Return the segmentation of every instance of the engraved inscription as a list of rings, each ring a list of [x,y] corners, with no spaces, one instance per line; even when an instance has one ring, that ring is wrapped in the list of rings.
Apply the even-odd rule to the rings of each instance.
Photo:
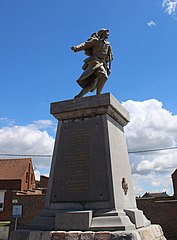
[[[86,191],[89,187],[90,181],[88,172],[83,168],[88,168],[91,163],[90,159],[91,155],[91,152],[89,147],[90,143],[90,141],[89,141],[91,137],[89,132],[88,129],[82,128],[82,127],[77,131],[72,131],[70,135],[70,141],[68,146],[70,150],[66,155],[67,163],[68,167],[67,176],[68,174],[68,179],[66,183],[66,187],[69,192],[76,193],[82,192]]]
[[[73,202],[96,201],[104,200],[108,199],[107,175],[106,170],[106,161],[104,132],[103,130],[102,119],[91,119],[87,120],[74,122],[66,122],[62,123],[60,130],[60,136],[58,144],[56,147],[56,161],[54,171],[54,181],[52,186],[51,195],[51,202]]]

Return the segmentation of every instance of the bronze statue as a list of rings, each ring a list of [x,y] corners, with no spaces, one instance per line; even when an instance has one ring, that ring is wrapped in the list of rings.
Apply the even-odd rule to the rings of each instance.
[[[85,42],[77,46],[72,46],[71,49],[75,52],[81,51],[84,50],[85,54],[85,55],[90,56],[84,60],[84,65],[81,67],[84,71],[80,77],[77,81],[78,84],[83,88],[78,95],[75,96],[75,98],[79,97],[83,97],[84,95],[90,91],[93,92],[96,88],[96,94],[100,94],[107,79],[111,72],[111,61],[113,60],[113,56],[111,47],[109,42],[105,41],[109,36],[109,30],[105,29],[102,29],[97,32],[92,34],[90,38]]]

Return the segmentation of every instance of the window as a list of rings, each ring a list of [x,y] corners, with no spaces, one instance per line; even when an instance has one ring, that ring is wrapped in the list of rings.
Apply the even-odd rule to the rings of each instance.
[[[1,190],[0,191],[0,211],[3,211],[4,205],[4,201],[5,191]]]
[[[34,181],[34,176],[35,175],[31,174],[31,181],[32,185]]]
[[[26,172],[26,181],[28,184],[29,180],[29,174],[30,173]]]

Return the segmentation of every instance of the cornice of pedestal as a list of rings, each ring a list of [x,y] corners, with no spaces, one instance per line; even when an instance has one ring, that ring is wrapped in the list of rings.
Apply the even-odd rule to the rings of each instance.
[[[124,108],[116,98],[110,93],[104,93],[106,94],[102,94],[88,97],[79,98],[68,100],[51,103],[50,113],[56,118],[60,121],[79,118],[94,117],[98,115],[108,114],[109,115],[123,126],[125,126],[129,121],[130,120],[128,111]]]

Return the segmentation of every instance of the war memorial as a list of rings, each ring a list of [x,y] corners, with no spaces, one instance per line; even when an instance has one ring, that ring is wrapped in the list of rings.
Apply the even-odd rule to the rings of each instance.
[[[109,93],[101,94],[103,87],[106,82],[111,71],[111,62],[113,58],[112,50],[110,44],[107,40],[110,32],[106,29],[102,29],[97,32],[92,34],[88,40],[80,45],[71,47],[73,52],[84,51],[87,57],[84,61],[83,72],[77,82],[81,86],[82,90],[73,99],[51,103],[50,113],[58,120],[58,126],[56,136],[50,175],[47,195],[44,210],[23,230],[18,230],[12,233],[10,240],[81,240],[109,240],[113,239],[124,240],[165,240],[162,229],[159,225],[152,225],[145,216],[142,211],[137,208],[134,193],[130,166],[124,132],[124,126],[130,121],[129,114],[126,110],[114,96]],[[84,96],[87,92],[96,90],[96,95],[87,97]]]

